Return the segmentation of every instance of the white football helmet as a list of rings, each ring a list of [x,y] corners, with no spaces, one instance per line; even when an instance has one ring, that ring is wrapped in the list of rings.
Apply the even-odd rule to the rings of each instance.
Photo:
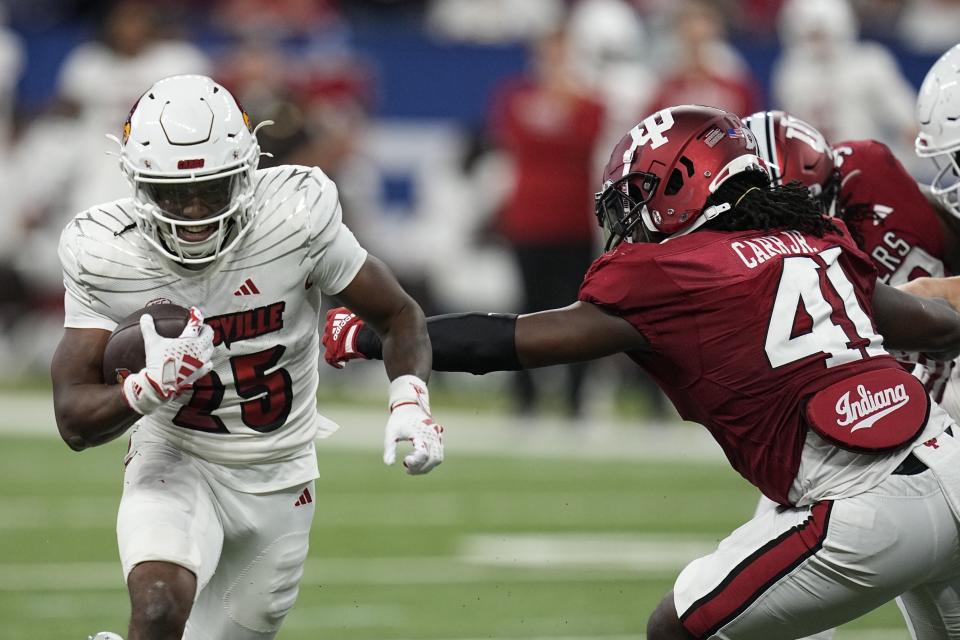
[[[919,129],[915,142],[915,150],[918,156],[932,159],[938,170],[931,186],[932,191],[944,206],[954,215],[960,217],[960,162],[957,157],[960,152],[960,45],[956,45],[940,57],[928,72],[921,86],[916,105],[916,118]]]
[[[139,231],[155,249],[171,260],[186,265],[209,264],[236,247],[250,227],[255,213],[252,209],[254,172],[258,164],[260,149],[249,117],[229,91],[206,76],[180,75],[159,80],[134,105],[123,128],[120,157],[121,168],[133,188]]]

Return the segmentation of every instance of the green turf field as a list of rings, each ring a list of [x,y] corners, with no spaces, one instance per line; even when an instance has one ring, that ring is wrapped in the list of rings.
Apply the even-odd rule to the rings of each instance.
[[[325,449],[321,444],[316,516],[307,571],[298,602],[278,637],[287,640],[537,639],[618,640],[641,637],[647,616],[685,561],[708,549],[752,513],[757,494],[721,462],[676,463],[552,460],[470,455],[448,449],[448,461],[429,477],[411,478],[381,464],[378,453]],[[114,520],[120,489],[124,440],[76,455],[57,439],[2,435],[0,443],[0,639],[81,639],[102,628],[126,634],[127,602],[116,555]],[[837,639],[907,638],[895,607],[888,606],[840,631]]]

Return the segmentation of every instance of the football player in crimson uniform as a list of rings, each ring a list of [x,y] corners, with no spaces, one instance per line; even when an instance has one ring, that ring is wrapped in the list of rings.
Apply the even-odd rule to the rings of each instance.
[[[262,640],[273,638],[294,602],[307,553],[317,465],[314,441],[338,428],[316,411],[321,296],[334,295],[349,302],[383,335],[386,370],[391,380],[384,460],[392,464],[398,440],[411,440],[416,449],[404,459],[409,473],[425,473],[442,460],[441,428],[431,420],[426,383],[432,358],[422,312],[381,262],[366,253],[342,221],[336,185],[318,169],[296,165],[257,170],[260,149],[248,116],[226,89],[204,76],[174,76],[155,83],[133,107],[120,139],[120,164],[132,187],[132,197],[96,206],[76,216],[63,232],[59,251],[65,284],[65,331],[52,363],[56,420],[64,441],[77,451],[115,439],[132,426],[117,524],[118,545],[132,609],[128,639]],[[104,345],[119,320],[156,299],[194,307],[184,334],[170,339],[158,336],[148,315],[141,322],[147,367],[128,376],[121,385],[106,386],[100,375]]]
[[[780,111],[755,113],[743,120],[758,139],[758,154],[768,162],[773,180],[779,182],[799,181],[820,201],[825,210],[843,219],[860,248],[870,257],[877,269],[880,281],[897,287],[917,278],[951,276],[960,264],[960,242],[925,196],[913,178],[884,144],[873,140],[844,141],[830,146],[821,133],[806,122]],[[934,400],[943,403],[945,391],[954,363],[933,361],[916,354],[898,354],[902,364],[922,381]],[[960,418],[960,404],[949,403],[946,407],[955,419]]]
[[[800,182],[826,211],[843,219],[859,247],[870,257],[878,271],[879,281],[892,285],[902,285],[917,278],[942,277],[955,271],[949,265],[956,264],[958,243],[914,180],[885,145],[873,140],[846,141],[830,146],[820,131],[802,120],[780,111],[757,112],[743,120],[758,140],[758,154],[767,162],[773,182],[779,183]],[[918,354],[897,353],[900,363],[921,381],[933,399],[942,405],[955,420],[960,416],[960,405],[942,403],[954,363],[937,361]],[[776,503],[762,496],[757,508],[758,513],[776,508]],[[833,634],[826,632],[816,636],[817,640],[824,640]]]
[[[596,215],[610,235],[608,249],[587,272],[577,301],[567,307],[528,315],[460,314],[428,320],[435,368],[480,373],[585,360],[623,351],[655,378],[684,418],[704,425],[720,444],[733,468],[783,507],[755,518],[729,535],[713,553],[689,563],[647,621],[650,640],[702,638],[752,639],[791,638],[815,633],[854,618],[909,590],[914,608],[932,637],[945,638],[960,617],[960,601],[942,596],[960,589],[960,540],[955,512],[960,512],[960,445],[946,432],[953,422],[927,395],[922,385],[885,351],[884,346],[953,357],[960,343],[960,316],[949,307],[914,297],[878,281],[875,267],[857,247],[841,221],[824,217],[801,185],[772,185],[754,136],[735,115],[703,106],[678,106],[655,113],[633,128],[614,148],[597,199]],[[336,366],[354,357],[379,357],[379,343],[358,318],[340,308],[329,313],[325,359]]]

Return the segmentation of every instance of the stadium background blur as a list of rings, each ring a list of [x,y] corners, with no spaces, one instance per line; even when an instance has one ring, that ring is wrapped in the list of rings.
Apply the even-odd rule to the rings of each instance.
[[[47,371],[62,321],[62,292],[56,246],[61,228],[78,210],[128,194],[106,133],[118,134],[132,103],[157,77],[186,72],[208,73],[233,90],[255,121],[276,120],[260,134],[265,162],[319,165],[339,184],[346,220],[366,247],[388,262],[429,314],[474,309],[509,311],[532,307],[522,265],[563,226],[584,229],[600,169],[614,140],[655,108],[686,102],[710,104],[744,114],[763,108],[785,108],[818,126],[833,141],[873,137],[887,142],[918,179],[929,171],[912,157],[913,99],[927,68],[960,34],[960,0],[277,0],[157,1],[0,0],[0,235],[0,638],[80,638],[103,627],[125,630],[126,605],[113,535],[123,441],[77,456],[55,437]],[[322,444],[317,523],[302,596],[280,638],[536,638],[617,640],[636,636],[678,569],[751,515],[755,493],[726,466],[717,448],[696,427],[681,424],[658,392],[623,359],[612,358],[587,371],[581,403],[571,403],[560,371],[542,371],[540,403],[529,403],[514,375],[436,375],[432,384],[435,412],[448,426],[448,463],[427,479],[407,480],[377,460],[386,382],[379,364],[354,364],[341,373],[322,367],[320,409],[343,425],[340,432]],[[840,631],[839,638],[905,637],[895,609],[888,607]],[[570,114],[574,102],[602,115],[592,129]],[[549,199],[583,201],[561,220]],[[600,251],[599,228],[575,237]],[[511,102],[524,90],[537,98]]]

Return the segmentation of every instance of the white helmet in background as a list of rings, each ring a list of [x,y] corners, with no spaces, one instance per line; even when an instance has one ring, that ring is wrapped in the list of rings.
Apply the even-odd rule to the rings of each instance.
[[[134,190],[138,228],[147,241],[167,258],[185,265],[207,265],[235,247],[249,229],[252,221],[253,175],[261,153],[249,117],[227,90],[206,76],[180,75],[159,80],[134,105],[124,126],[119,164]]]
[[[960,45],[956,45],[941,56],[928,72],[921,86],[916,105],[916,118],[919,129],[915,142],[915,151],[918,156],[932,159],[938,170],[931,186],[932,192],[951,213],[960,217],[960,163],[957,158],[960,153],[960,84]]]

